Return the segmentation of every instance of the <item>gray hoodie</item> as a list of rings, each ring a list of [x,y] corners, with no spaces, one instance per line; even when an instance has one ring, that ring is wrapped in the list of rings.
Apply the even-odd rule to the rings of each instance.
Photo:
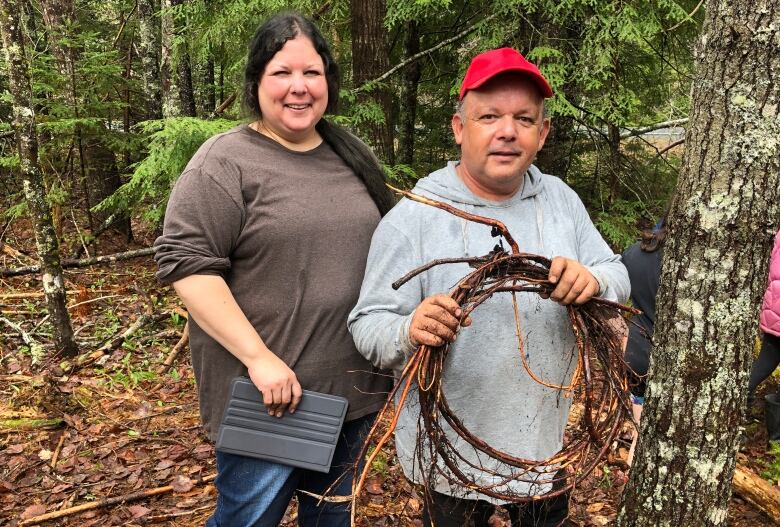
[[[510,294],[496,294],[472,313],[472,326],[460,330],[448,356],[443,379],[444,393],[453,411],[470,431],[497,449],[518,457],[543,460],[560,450],[571,401],[559,391],[539,384],[526,373],[521,361]],[[486,255],[499,241],[491,236],[490,227],[462,219],[433,207],[403,199],[380,223],[373,236],[359,300],[349,317],[348,325],[359,351],[378,367],[399,370],[412,351],[408,338],[408,325],[415,307],[427,296],[448,292],[471,270],[467,264],[442,265],[420,274],[395,292],[389,284],[415,268],[434,259]],[[622,302],[629,296],[629,281],[625,267],[600,236],[577,194],[559,179],[542,173],[532,165],[526,173],[521,191],[506,201],[494,202],[475,197],[455,173],[456,163],[452,163],[420,180],[413,192],[454,205],[470,213],[495,218],[505,223],[522,251],[551,257],[562,256],[581,261],[599,281],[601,297]],[[568,385],[577,362],[575,339],[564,307],[531,293],[517,294],[520,315],[520,328],[526,360],[535,374],[550,384]],[[452,443],[472,465],[489,468],[485,472],[461,462],[460,469],[473,475],[482,486],[497,485],[498,490],[527,495],[546,491],[546,486],[533,486],[515,480],[505,484],[488,472],[500,466],[465,443],[444,423]],[[412,391],[396,428],[396,450],[407,477],[421,484],[422,476],[415,455],[419,413],[416,392]],[[431,481],[436,492],[472,499],[496,500],[460,487],[452,488],[438,472]],[[508,474],[506,465],[498,470]],[[424,460],[426,472],[430,464]]]

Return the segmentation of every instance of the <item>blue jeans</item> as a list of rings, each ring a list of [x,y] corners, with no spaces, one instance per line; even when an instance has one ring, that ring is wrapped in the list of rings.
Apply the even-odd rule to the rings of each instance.
[[[323,503],[317,507],[318,499],[298,491],[322,495],[338,477],[347,472],[347,476],[330,492],[334,496],[347,496],[351,494],[352,476],[350,469],[361,449],[364,439],[376,417],[376,413],[344,423],[331,465],[331,470],[328,474],[287,466],[272,462],[233,454],[217,452],[217,476],[215,484],[219,494],[215,512],[206,523],[206,527],[275,527],[279,525],[294,493],[298,499],[298,525],[302,527],[350,527],[350,503]]]

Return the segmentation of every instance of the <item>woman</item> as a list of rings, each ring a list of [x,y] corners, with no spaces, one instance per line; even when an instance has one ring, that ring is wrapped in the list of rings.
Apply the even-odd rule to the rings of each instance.
[[[633,306],[643,312],[630,320],[625,357],[632,371],[633,382],[632,391],[633,404],[632,409],[634,420],[638,424],[641,416],[645,393],[645,379],[649,366],[651,342],[655,320],[656,298],[659,287],[663,250],[662,249],[668,233],[668,226],[665,215],[653,229],[642,233],[642,239],[631,246],[623,253],[622,260],[628,272],[631,286],[630,298]],[[635,431],[628,455],[627,464],[632,463],[638,435]]]
[[[163,234],[155,243],[159,279],[172,284],[190,312],[192,361],[198,386],[202,421],[211,438],[215,440],[233,377],[246,374],[262,393],[269,414],[277,416],[295,411],[303,388],[348,397],[350,407],[329,475],[325,475],[256,459],[217,452],[217,508],[207,526],[273,526],[279,523],[291,497],[299,489],[299,525],[349,526],[349,515],[344,505],[325,503],[321,506],[307,493],[322,494],[356,458],[362,438],[385,399],[388,381],[372,372],[371,366],[356,350],[346,327],[347,315],[357,300],[371,236],[381,216],[393,205],[376,159],[358,139],[324,120],[322,115],[336,109],[339,86],[337,66],[317,26],[301,15],[279,14],[259,27],[249,47],[244,86],[245,105],[255,120],[208,140],[193,157],[173,189],[167,209]],[[348,477],[333,491],[337,494],[350,494],[351,481]]]
[[[761,350],[753,365],[750,373],[748,394],[752,397],[758,385],[770,375],[780,363],[780,230],[776,234],[769,265],[769,279],[767,288],[764,295],[759,324],[762,335],[762,343]],[[765,415],[768,441],[780,441],[780,393],[766,395]]]

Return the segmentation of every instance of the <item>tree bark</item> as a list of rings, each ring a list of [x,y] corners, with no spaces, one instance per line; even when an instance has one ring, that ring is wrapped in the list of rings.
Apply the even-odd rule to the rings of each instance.
[[[212,114],[216,108],[216,98],[215,75],[214,55],[210,52],[206,64],[204,78],[205,90],[204,113],[208,115]],[[211,51],[211,46],[208,47]]]
[[[74,8],[72,0],[40,0],[44,23],[47,29],[47,37],[61,74],[65,76],[72,81],[74,74],[75,50],[70,46],[62,42],[67,37],[66,28],[73,20]],[[70,90],[73,91],[73,85]]]
[[[389,69],[389,51],[385,36],[384,18],[386,13],[386,0],[351,0],[352,63],[354,85],[358,86],[377,77]],[[392,164],[394,160],[393,135],[392,95],[389,90],[376,88],[369,93],[359,93],[358,102],[375,101],[380,107],[384,118],[383,122],[373,122],[365,123],[360,126],[382,161]]]
[[[181,49],[179,59],[177,65],[178,82],[180,107],[180,114],[192,117],[196,117],[196,107],[193,87],[191,63],[187,49]]]
[[[17,0],[0,0],[0,31],[8,65],[9,85],[13,100],[13,126],[16,132],[24,191],[34,226],[37,249],[43,273],[42,278],[48,309],[54,329],[55,348],[65,356],[74,357],[78,351],[66,306],[66,293],[59,255],[58,241],[55,235],[50,213],[45,197],[45,190],[38,160],[35,114],[31,104],[31,85],[24,53],[24,41],[21,30],[21,7]]]
[[[181,116],[178,85],[177,87],[178,75],[175,74],[173,62],[173,45],[175,26],[174,20],[170,10],[173,4],[172,0],[161,0],[163,11],[161,14],[161,38],[160,71],[161,86],[162,116],[166,118]]]
[[[418,60],[408,66],[404,74],[400,97],[400,132],[399,139],[398,162],[411,166],[414,160],[414,151],[415,129],[417,110],[417,99],[418,85],[421,74],[421,66]],[[420,52],[420,42],[418,22],[413,20],[407,23],[405,28],[404,55],[406,59]]]
[[[162,119],[162,93],[160,72],[161,26],[159,15],[159,4],[154,0],[138,0],[139,28],[139,51],[141,59],[144,90],[146,105],[146,119]]]
[[[780,4],[775,0],[709,0],[706,6],[706,19],[695,57],[697,71],[693,86],[692,105],[683,164],[669,220],[671,234],[665,246],[647,394],[639,445],[617,524],[624,527],[667,526],[726,526],[748,376],[756,333],[759,303],[766,286],[767,268],[772,239],[780,224]]]

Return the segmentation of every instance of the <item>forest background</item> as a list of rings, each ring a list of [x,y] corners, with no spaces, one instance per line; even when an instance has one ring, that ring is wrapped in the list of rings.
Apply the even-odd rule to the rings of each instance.
[[[260,21],[280,9],[295,8],[315,18],[334,49],[342,73],[341,112],[332,118],[365,138],[386,166],[390,179],[405,187],[458,155],[449,126],[459,82],[472,55],[497,46],[513,46],[539,65],[557,94],[547,106],[555,124],[537,163],[544,171],[561,177],[579,192],[604,236],[619,251],[636,238],[638,228],[655,222],[674,184],[679,151],[638,136],[639,129],[663,123],[671,127],[688,116],[693,40],[701,27],[696,1],[619,2],[574,0],[541,2],[529,1],[462,2],[446,0],[297,1],[165,1],[162,5],[151,0],[94,2],[47,0],[20,3],[40,146],[39,160],[64,257],[71,256],[94,237],[108,217],[127,232],[149,233],[158,228],[172,183],[204,138],[234,126],[241,117],[239,94],[247,43]],[[13,132],[7,70],[0,70],[0,135],[0,166],[4,198],[3,226],[25,214]]]
[[[604,237],[618,253],[658,220],[676,183],[689,110],[695,44],[705,13],[703,1],[641,0],[503,0],[472,2],[449,0],[254,1],[164,0],[103,1],[63,0],[0,0],[0,12],[16,16],[19,41],[5,48],[0,65],[0,303],[0,365],[3,371],[5,449],[0,454],[8,464],[2,498],[25,517],[109,495],[112,489],[140,490],[179,474],[177,492],[193,492],[190,483],[211,471],[209,446],[199,436],[191,375],[184,358],[177,367],[174,356],[186,343],[185,315],[169,291],[155,282],[148,248],[159,231],[170,189],[192,154],[206,138],[235,126],[242,119],[240,90],[247,44],[259,22],[281,9],[296,9],[315,19],[333,48],[342,73],[341,109],[333,118],[369,143],[384,165],[390,182],[405,188],[458,155],[449,127],[457,90],[470,58],[486,49],[511,45],[539,65],[556,93],[547,106],[554,125],[536,164],[545,172],[559,176],[579,193]],[[33,237],[40,216],[26,191],[31,159],[22,158],[12,121],[20,118],[13,76],[24,69],[28,80],[28,121],[38,148],[33,157],[45,212],[50,214],[56,257],[75,267],[85,257],[119,253],[138,258],[106,268],[65,271],[68,310],[75,332],[71,363],[53,354],[57,317],[46,317]],[[413,490],[400,484],[405,500],[399,512],[386,503],[376,517],[416,520],[420,509]],[[101,526],[150,516],[142,509],[124,508],[88,519]],[[160,521],[210,508],[189,497],[170,504]],[[614,518],[615,503],[577,511],[584,525]],[[595,485],[607,489],[625,482],[625,474],[605,464]],[[378,471],[388,477],[396,469],[389,454]],[[372,500],[383,493],[381,480],[374,482]],[[770,459],[767,477],[780,477]],[[41,496],[23,490],[40,486],[46,492]]]

